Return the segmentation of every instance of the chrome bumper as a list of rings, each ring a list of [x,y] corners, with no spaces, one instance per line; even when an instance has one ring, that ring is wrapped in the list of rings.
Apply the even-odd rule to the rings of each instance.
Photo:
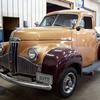
[[[48,91],[52,89],[52,86],[50,85],[43,84],[35,82],[27,82],[19,81],[11,77],[10,77],[7,75],[0,73],[0,77],[8,81],[9,82],[13,83],[24,86],[31,87],[38,89],[48,90]]]

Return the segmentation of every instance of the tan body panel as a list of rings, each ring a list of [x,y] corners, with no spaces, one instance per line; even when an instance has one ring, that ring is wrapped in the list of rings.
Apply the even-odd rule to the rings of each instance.
[[[82,56],[83,63],[83,67],[87,66],[91,64],[97,60],[97,53],[98,47],[100,43],[98,42],[96,38],[96,34],[94,29],[80,29],[82,30],[78,31],[75,29],[64,27],[59,27],[61,26],[55,27],[56,26],[52,26],[50,27],[38,27],[27,29],[21,29],[17,30],[12,33],[12,37],[19,37],[21,40],[18,51],[19,55],[23,56],[27,56],[28,49],[32,47],[37,48],[38,51],[40,55],[40,58],[36,63],[42,64],[44,57],[47,53],[49,51],[53,49],[53,48],[62,47],[73,49],[77,50]],[[71,11],[71,10],[66,12],[64,11],[60,11],[51,13],[47,15],[60,14],[67,14],[65,13],[77,14],[79,16],[77,24],[75,27],[75,28],[79,25],[80,21],[81,20],[83,16],[91,16],[93,15],[85,11]],[[93,23],[95,21],[92,17],[92,19]],[[94,23],[93,24],[93,28],[94,28]]]

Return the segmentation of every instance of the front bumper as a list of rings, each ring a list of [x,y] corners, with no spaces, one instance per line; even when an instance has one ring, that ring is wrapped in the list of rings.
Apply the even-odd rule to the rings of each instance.
[[[43,83],[31,82],[27,82],[19,81],[5,74],[0,73],[0,77],[8,81],[9,82],[17,84],[23,86],[32,87],[37,89],[48,90],[48,91],[52,89],[52,86],[51,85],[41,84]]]

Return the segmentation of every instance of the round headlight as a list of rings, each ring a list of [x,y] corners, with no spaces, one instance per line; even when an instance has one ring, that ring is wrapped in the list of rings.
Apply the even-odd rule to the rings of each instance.
[[[30,48],[28,51],[28,55],[30,59],[36,61],[38,57],[38,54],[36,49],[34,48]]]

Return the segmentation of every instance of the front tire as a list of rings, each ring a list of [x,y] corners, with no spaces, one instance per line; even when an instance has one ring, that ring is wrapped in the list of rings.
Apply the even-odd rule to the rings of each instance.
[[[68,97],[72,95],[76,87],[77,83],[77,77],[78,79],[77,71],[73,68],[69,68],[65,70],[64,70],[60,77],[58,85],[58,93],[59,93],[61,97]]]

